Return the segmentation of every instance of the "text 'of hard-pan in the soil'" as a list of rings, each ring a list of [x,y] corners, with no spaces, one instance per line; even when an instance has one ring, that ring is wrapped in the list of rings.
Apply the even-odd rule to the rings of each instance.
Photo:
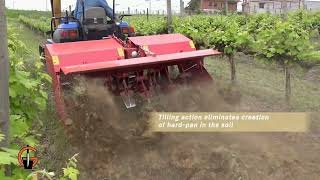
[[[225,132],[306,132],[308,129],[308,120],[309,116],[308,113],[284,113],[276,112],[278,113],[268,112],[242,112],[214,112],[210,113],[200,112],[189,113],[169,112],[164,112],[160,113],[152,113],[150,121],[151,121],[151,129],[155,132]]]

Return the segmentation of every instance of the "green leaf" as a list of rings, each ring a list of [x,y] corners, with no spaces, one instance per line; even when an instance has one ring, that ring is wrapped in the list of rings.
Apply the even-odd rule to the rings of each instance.
[[[1,149],[4,151],[9,153],[13,156],[17,156],[19,152],[19,150],[6,148],[2,147]]]
[[[63,168],[64,177],[66,178],[70,178],[71,180],[75,180],[79,179],[77,178],[80,173],[78,170],[72,167],[67,167],[69,168]]]
[[[11,115],[10,118],[13,117],[15,117],[11,120],[10,127],[10,131],[11,137],[20,136],[24,134],[24,133],[28,131],[29,127],[27,123],[24,119],[20,118],[16,119],[15,118],[19,116]]]
[[[11,98],[13,98],[17,97],[17,93],[16,93],[15,89],[11,88],[9,90],[9,94]]]
[[[18,162],[17,153],[16,156],[14,156],[9,152],[4,151],[0,151],[0,164],[4,165],[8,165],[13,164],[17,165],[19,164]]]
[[[28,176],[30,172],[28,171],[27,171],[19,166],[17,166],[13,168],[12,175],[13,173],[12,179],[21,180],[25,180],[27,176]]]
[[[28,136],[23,139],[23,140],[25,143],[26,144],[33,146],[35,146],[40,142],[33,136]]]

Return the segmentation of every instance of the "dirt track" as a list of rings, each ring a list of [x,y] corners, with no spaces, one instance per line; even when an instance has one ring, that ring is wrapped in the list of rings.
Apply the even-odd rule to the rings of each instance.
[[[302,134],[276,133],[182,133],[152,134],[147,132],[148,120],[148,112],[155,111],[285,111],[285,108],[267,105],[249,97],[240,97],[239,93],[233,93],[233,98],[226,99],[214,88],[184,88],[167,96],[160,96],[152,100],[156,103],[149,104],[134,110],[118,109],[122,106],[109,95],[97,80],[83,83],[87,89],[76,89],[77,93],[67,97],[72,113],[73,121],[82,122],[74,124],[72,143],[80,153],[79,162],[81,174],[81,179],[164,179],[172,180],[239,179],[316,179],[320,176],[320,157],[318,153],[320,149],[320,131],[318,125],[314,125],[311,132]],[[319,122],[319,114],[314,114],[312,123]],[[224,94],[230,98],[230,94]]]

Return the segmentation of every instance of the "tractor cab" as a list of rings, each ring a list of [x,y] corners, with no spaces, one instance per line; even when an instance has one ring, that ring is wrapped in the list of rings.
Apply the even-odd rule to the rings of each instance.
[[[125,40],[127,37],[134,36],[134,28],[129,25],[129,23],[122,21],[123,17],[132,15],[123,15],[119,16],[119,21],[116,21],[107,17],[106,13],[104,9],[100,7],[92,7],[85,10],[80,20],[76,19],[73,15],[69,16],[67,11],[65,17],[58,18],[53,17],[51,22],[51,26],[52,40],[49,40],[49,42],[54,43],[60,43],[82,41],[93,40],[97,40],[105,38],[109,36],[113,35],[123,40]],[[61,22],[54,31],[54,29],[57,18]]]

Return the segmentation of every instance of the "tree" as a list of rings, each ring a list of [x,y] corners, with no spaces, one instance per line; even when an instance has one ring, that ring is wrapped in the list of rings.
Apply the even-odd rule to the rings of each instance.
[[[210,47],[217,49],[224,54],[227,58],[230,65],[231,80],[234,85],[236,82],[236,66],[234,58],[235,53],[241,51],[246,48],[250,41],[248,32],[241,27],[236,18],[232,18],[232,16],[220,16],[219,18],[217,17],[212,23],[211,21],[212,28],[210,28],[210,32],[206,33],[208,34],[206,41],[206,44]]]
[[[275,28],[265,29],[257,34],[257,40],[253,42],[253,47],[259,57],[268,61],[274,61],[282,66],[284,71],[285,83],[285,97],[287,102],[290,103],[291,91],[291,74],[290,65],[297,62],[302,61],[305,54],[311,51],[309,36],[309,32],[297,25],[289,22],[283,22],[279,21],[274,27]]]
[[[191,0],[188,4],[186,8],[186,10],[193,11],[199,11],[200,9],[200,1],[198,0]]]

